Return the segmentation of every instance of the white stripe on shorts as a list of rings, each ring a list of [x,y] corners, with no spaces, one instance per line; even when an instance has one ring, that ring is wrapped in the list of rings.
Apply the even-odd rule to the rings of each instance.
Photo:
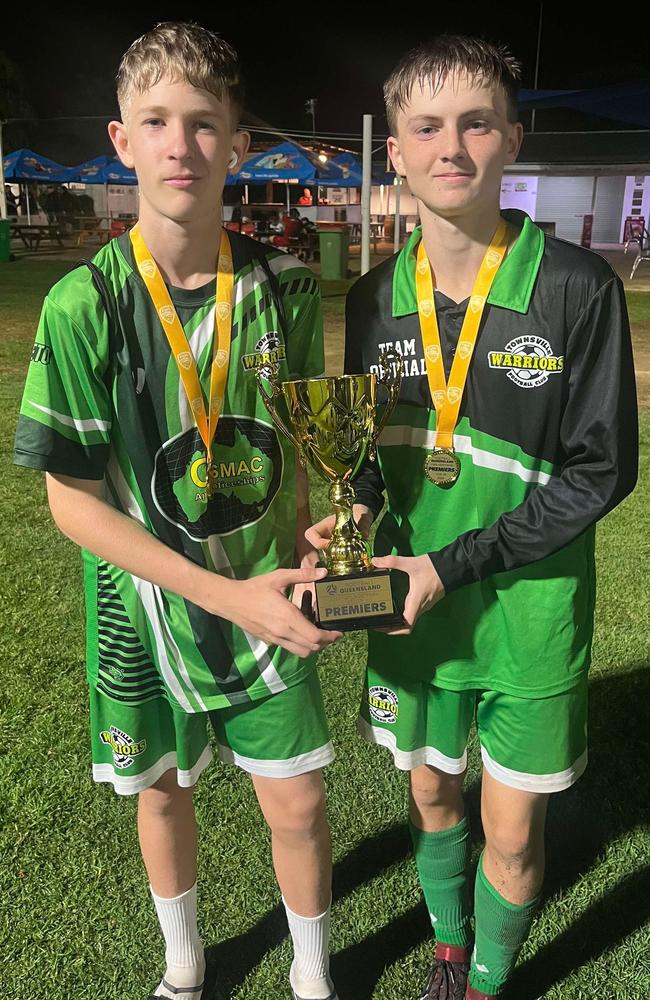
[[[331,741],[311,751],[286,759],[272,760],[265,760],[246,757],[234,751],[229,747],[218,742],[217,748],[220,760],[226,763],[235,764],[250,774],[262,777],[281,778],[291,777],[312,771],[330,764],[335,759],[335,753]]]
[[[395,734],[388,730],[370,725],[360,716],[357,721],[357,728],[360,735],[370,743],[386,747],[392,754],[395,766],[400,770],[409,771],[416,767],[424,765],[433,766],[449,774],[461,774],[465,771],[467,764],[467,751],[459,758],[449,758],[433,747],[426,746],[410,751],[405,751],[398,748]]]
[[[120,795],[133,795],[149,788],[168,770],[176,768],[177,772],[177,782],[180,787],[192,787],[197,781],[202,771],[210,764],[213,755],[210,746],[206,745],[195,765],[189,770],[181,770],[177,768],[177,755],[175,751],[171,751],[160,758],[147,770],[139,775],[129,776],[122,775],[109,763],[93,764],[93,780],[98,783],[112,783],[116,793]]]
[[[578,780],[586,768],[588,759],[588,752],[586,748],[583,753],[568,769],[559,772],[547,774],[532,774],[521,772],[505,767],[492,759],[484,746],[480,746],[484,766],[486,770],[493,778],[506,786],[520,790],[536,793],[552,793],[566,790]]]

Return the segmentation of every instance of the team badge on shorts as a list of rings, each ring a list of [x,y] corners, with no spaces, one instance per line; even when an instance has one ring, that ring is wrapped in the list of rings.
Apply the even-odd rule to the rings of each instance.
[[[397,721],[399,710],[399,702],[397,694],[392,690],[383,686],[374,686],[369,689],[368,696],[368,701],[371,718],[379,722],[387,724],[393,724]]]
[[[135,741],[131,736],[114,726],[110,726],[109,730],[100,732],[100,738],[103,743],[110,746],[112,750],[114,766],[120,769],[126,769],[132,765],[136,756],[144,752],[147,745],[146,740]]]

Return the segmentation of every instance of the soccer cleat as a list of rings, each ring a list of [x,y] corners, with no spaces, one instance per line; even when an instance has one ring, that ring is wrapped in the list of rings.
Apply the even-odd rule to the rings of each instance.
[[[335,989],[325,1000],[338,1000],[338,996]],[[293,1000],[306,1000],[298,996],[292,988],[292,992]]]
[[[465,996],[465,1000],[498,1000],[498,994],[487,994],[480,991],[468,984]]]
[[[167,991],[173,994],[192,994],[196,996],[196,1000],[208,1000],[208,997],[212,995],[211,992],[204,994],[204,982],[195,987],[173,987],[163,979],[162,985]],[[152,994],[146,1000],[161,1000],[161,994]]]
[[[438,943],[435,948],[434,961],[427,983],[418,1000],[465,1000],[470,960],[470,949]]]

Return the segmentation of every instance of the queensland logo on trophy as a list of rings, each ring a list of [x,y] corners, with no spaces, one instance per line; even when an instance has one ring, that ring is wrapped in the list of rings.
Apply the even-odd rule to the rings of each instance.
[[[359,532],[353,517],[354,489],[351,483],[366,459],[374,460],[377,440],[397,401],[401,382],[401,358],[384,352],[379,359],[379,374],[352,375],[278,382],[279,364],[268,364],[255,370],[259,389],[274,425],[295,444],[302,465],[309,463],[330,485],[329,495],[336,517],[331,542],[322,555],[329,575],[316,583],[316,624],[323,629],[346,630],[389,627],[403,624],[403,617],[395,607],[391,585],[391,571],[373,568],[370,545]],[[377,413],[377,392],[379,383],[387,389],[388,398],[381,418]],[[270,394],[262,381],[266,377],[271,389]]]

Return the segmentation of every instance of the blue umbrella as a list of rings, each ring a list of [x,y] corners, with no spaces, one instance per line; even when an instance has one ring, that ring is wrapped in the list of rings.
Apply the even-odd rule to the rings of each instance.
[[[138,185],[137,177],[134,171],[124,166],[119,159],[113,157],[100,171],[96,183],[100,183],[124,185]]]
[[[64,166],[39,155],[28,149],[21,149],[4,157],[3,162],[3,170],[5,179],[38,181],[42,183],[65,183],[75,180],[75,168]]]
[[[227,184],[241,184],[262,183],[272,181],[288,181],[292,180],[305,183],[314,180],[316,176],[316,169],[314,165],[297,147],[290,143],[284,143],[262,153],[257,154],[245,161],[236,175],[229,175]]]
[[[102,179],[102,172],[107,165],[112,162],[114,158],[105,154],[78,165],[75,169],[75,181],[88,184],[94,184],[105,183]]]
[[[344,153],[333,158],[318,168],[318,184],[322,186],[349,187],[362,187],[362,168],[360,162],[352,154]]]

